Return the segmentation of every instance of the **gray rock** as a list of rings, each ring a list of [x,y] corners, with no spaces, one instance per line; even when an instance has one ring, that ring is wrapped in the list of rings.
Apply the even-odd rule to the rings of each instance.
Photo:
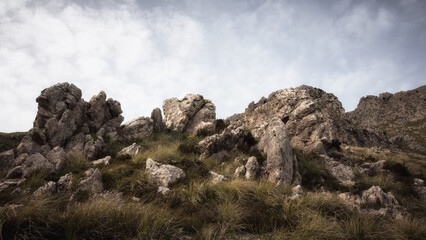
[[[0,169],[8,169],[13,165],[15,158],[15,154],[13,149],[6,151],[0,153]]]
[[[239,178],[245,176],[246,170],[244,165],[239,166],[241,167],[236,168],[234,175],[235,178]]]
[[[218,174],[212,171],[209,172],[212,180],[211,179],[212,184],[217,184],[228,180],[227,178],[220,174]]]
[[[292,194],[290,198],[292,200],[299,200],[301,197],[303,193],[303,187],[302,189],[301,185],[297,185],[292,188]]]
[[[91,164],[96,165],[109,165],[111,158],[111,156],[106,156],[105,158],[99,159],[91,162]]]
[[[71,184],[72,178],[73,178],[73,174],[70,172],[63,176],[61,176],[57,183],[57,190],[58,192],[62,192],[68,190]]]
[[[177,167],[171,165],[165,164],[161,164],[149,158],[146,162],[146,169],[148,173],[149,180],[151,181],[158,186],[167,187],[176,182],[180,179],[185,177],[185,174],[183,170]]]
[[[356,182],[356,178],[352,169],[352,168],[341,163],[333,160],[333,159],[323,155],[322,157],[325,159],[325,166],[329,173],[338,180],[340,184],[344,185],[342,186],[350,187],[354,186]]]
[[[36,153],[36,154],[29,155],[24,161],[22,165],[22,170],[23,172],[22,177],[25,177],[36,171],[41,171],[45,173],[50,174],[55,172],[55,165],[53,164],[47,159],[42,155],[40,153]]]
[[[47,182],[49,183],[46,183],[41,187],[36,190],[33,194],[33,195],[38,196],[43,196],[55,194],[57,191],[57,184],[55,182],[51,181]]]
[[[55,167],[55,171],[57,172],[61,171],[64,166],[67,156],[63,148],[58,146],[54,148],[48,153],[46,157]]]
[[[380,208],[391,208],[399,204],[395,197],[394,196],[391,192],[387,193],[386,193],[378,186],[372,186],[371,188],[362,192],[361,201],[361,205],[367,207],[379,209]]]
[[[20,184],[26,180],[24,179],[10,179],[0,182],[0,193],[6,189],[11,186],[16,186]]]
[[[25,154],[29,154],[29,155],[40,152],[41,150],[41,146],[34,141],[32,140],[31,136],[27,135],[28,136],[25,136],[17,147],[17,153],[18,155]]]
[[[161,110],[160,108],[155,108],[151,113],[151,118],[153,121],[153,131],[156,132],[162,132],[166,130],[166,126],[163,120]]]
[[[123,156],[125,155],[134,156],[142,152],[142,148],[141,146],[136,144],[137,143],[133,143],[133,144],[129,146],[122,149],[117,155],[118,156]]]
[[[150,136],[153,132],[154,127],[154,123],[152,119],[147,117],[140,117],[124,124],[122,127],[122,133],[121,137],[125,140],[129,140],[136,139],[144,138]]]
[[[257,178],[260,168],[256,157],[252,156],[253,157],[249,157],[245,166],[245,179],[248,180],[253,180]]]
[[[262,175],[264,175],[268,181],[278,184],[287,184],[298,183],[300,180],[300,175],[298,172],[298,163],[294,154],[293,154],[288,133],[284,123],[281,119],[274,117],[268,123],[258,145],[259,149],[266,153],[267,157],[263,170]]]
[[[422,199],[424,202],[426,199],[426,186],[424,186],[424,180],[417,178],[416,177],[413,181],[414,185],[414,188],[417,192],[421,200]]]
[[[95,169],[91,168],[90,169],[84,172],[84,178],[78,185],[78,190],[83,191],[88,191],[92,193],[98,193],[103,191],[102,175],[99,169]]]
[[[110,134],[115,133],[116,133],[117,129],[119,129],[120,126],[124,119],[124,117],[120,115],[120,116],[114,118],[109,120],[97,131],[96,135],[102,137],[102,138],[105,136],[110,136]],[[116,139],[112,139],[110,140],[114,140]]]
[[[168,187],[159,186],[157,192],[157,193],[161,193],[161,194],[165,195],[171,191]]]
[[[199,146],[202,154],[201,153],[200,159],[205,159],[212,156],[214,154],[225,151],[234,151],[244,147],[248,146],[246,139],[249,134],[248,130],[244,126],[240,121],[239,123],[233,124],[229,126],[220,134],[216,134],[207,137],[203,140],[199,142]]]
[[[76,156],[83,156],[90,160],[95,158],[97,154],[101,151],[102,151],[105,146],[105,144],[102,137],[101,137],[94,135],[94,138],[93,136],[89,134],[85,135],[82,133],[80,133],[72,137],[70,141],[65,148],[65,150],[68,154]]]
[[[187,132],[193,135],[199,134],[203,132],[213,131],[215,127],[216,123],[216,119],[215,108],[214,104],[204,99],[201,95],[193,94],[187,94],[181,101],[176,98],[166,99],[163,104],[163,110],[165,117],[165,123],[167,127],[173,130],[180,132]]]

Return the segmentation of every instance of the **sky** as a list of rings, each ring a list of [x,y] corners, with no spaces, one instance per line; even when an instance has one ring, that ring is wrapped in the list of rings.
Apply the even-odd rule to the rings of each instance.
[[[370,0],[366,1],[346,0],[297,1],[261,0],[116,0],[0,0],[0,132],[26,131],[31,128],[37,112],[36,98],[43,89],[60,82],[70,82],[80,88],[86,101],[103,90],[108,96],[120,101],[126,121],[142,116],[149,116],[152,109],[162,106],[164,100],[172,97],[183,98],[186,93],[198,93],[211,100],[216,106],[217,117],[222,118],[244,111],[250,102],[258,100],[274,91],[304,84],[320,88],[337,96],[347,112],[353,110],[362,96],[413,89],[426,83],[426,0]]]

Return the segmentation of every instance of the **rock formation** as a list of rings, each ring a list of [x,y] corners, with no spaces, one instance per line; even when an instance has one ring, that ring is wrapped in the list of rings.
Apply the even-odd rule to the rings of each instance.
[[[211,132],[215,130],[216,120],[215,105],[208,100],[204,99],[201,95],[193,94],[187,94],[181,101],[176,98],[166,99],[163,104],[163,109],[165,117],[165,123],[168,128],[177,131],[182,132],[186,132],[190,134],[195,135]]]
[[[182,169],[179,168],[171,165],[165,164],[161,164],[149,158],[148,158],[146,162],[146,169],[148,173],[149,180],[159,187],[167,188],[171,185],[176,182],[180,179],[185,177],[185,174]],[[162,192],[166,190],[165,189],[159,189],[161,193]]]
[[[383,93],[378,96],[368,96],[361,98],[357,107],[354,111],[347,113],[347,117],[358,127],[372,131],[384,131],[387,136],[396,144],[408,150],[422,153],[426,153],[426,140],[424,136],[426,135],[426,85],[409,91],[404,91],[393,94],[389,93]]]

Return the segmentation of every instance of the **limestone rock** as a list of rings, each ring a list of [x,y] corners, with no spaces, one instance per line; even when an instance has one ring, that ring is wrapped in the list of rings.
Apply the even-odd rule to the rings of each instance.
[[[61,176],[57,183],[57,191],[60,192],[64,191],[69,189],[73,176],[74,175],[70,172],[63,176]]]
[[[247,141],[249,134],[248,130],[244,126],[241,122],[228,126],[221,134],[216,134],[207,137],[198,144],[202,153],[200,157],[201,159],[205,159],[213,155],[223,151],[233,151],[242,148],[246,147],[250,144]]]
[[[65,148],[66,152],[70,154],[71,155],[79,156],[83,156],[90,160],[95,158],[99,152],[100,152],[104,149],[105,145],[103,138],[95,135],[91,135],[89,134],[85,135],[82,133],[80,133],[72,137],[70,141]]]
[[[42,155],[40,153],[36,153],[36,154],[29,155],[24,161],[22,165],[22,177],[25,177],[36,171],[41,171],[49,174],[55,172],[55,165],[53,164],[47,159]]]
[[[339,143],[345,143],[351,145],[382,145],[387,142],[385,136],[380,136],[376,133],[372,133],[354,128],[350,122],[346,119],[342,105],[336,97],[319,89],[303,85],[299,87],[280,90],[270,94],[268,98],[261,98],[258,103],[251,103],[246,110],[244,114],[244,121],[247,128],[252,129],[253,136],[257,138],[263,134],[264,126],[271,118],[276,117],[282,120],[286,125],[292,146],[309,152],[312,151],[321,154],[325,153],[333,149],[339,150]]]
[[[426,199],[426,186],[424,184],[424,180],[417,178],[415,178],[413,182],[414,184],[414,188],[417,192],[421,200],[422,199],[424,202]]]
[[[122,135],[121,135],[124,140],[127,140],[138,139],[150,136],[153,132],[154,127],[154,123],[152,119],[147,117],[140,117],[124,124],[123,123],[122,130]]]
[[[170,189],[167,187],[159,186],[161,187],[158,187],[157,193],[161,193],[161,194],[165,195],[170,192]]]
[[[337,179],[342,186],[350,187],[354,186],[356,182],[356,179],[353,171],[352,168],[339,162],[335,161],[331,158],[327,157],[323,155],[322,157],[325,159],[325,166],[331,175]]]
[[[386,193],[378,186],[372,186],[370,189],[366,190],[362,193],[361,199],[361,203],[363,206],[367,206],[373,208],[379,209],[380,208],[390,208],[394,206],[399,204],[398,202],[392,193]]]
[[[299,200],[301,197],[303,193],[303,187],[302,189],[301,185],[297,185],[292,188],[292,194],[290,198],[292,200]]]
[[[166,99],[163,104],[163,110],[165,117],[165,123],[167,127],[173,130],[181,132],[187,132],[193,135],[195,135],[214,130],[216,125],[216,117],[215,108],[214,104],[204,99],[201,95],[193,94],[187,94],[181,101],[176,98]]]
[[[129,146],[122,149],[117,155],[118,156],[123,156],[125,155],[134,156],[142,152],[142,148],[141,146],[136,144],[137,143],[133,143],[133,144]]]
[[[6,169],[10,168],[13,164],[15,159],[15,154],[13,149],[6,151],[0,153],[0,169]]]
[[[109,165],[111,158],[111,156],[107,156],[104,158],[100,159],[90,162],[94,165]]]
[[[249,157],[245,166],[245,179],[248,180],[253,180],[257,178],[260,168],[256,157],[252,156],[253,157]]]
[[[102,191],[103,191],[102,175],[99,169],[95,169],[91,168],[90,169],[84,172],[84,178],[78,185],[78,190],[82,191],[83,190],[88,191],[92,193],[98,193]]]
[[[155,184],[160,187],[168,187],[172,184],[176,182],[180,179],[186,176],[183,170],[177,167],[171,165],[165,164],[161,164],[149,158],[146,162],[146,169],[148,173],[149,179]]]
[[[227,180],[227,178],[220,174],[218,174],[212,171],[209,172],[210,175],[212,180],[211,179],[212,184],[217,184]]]
[[[300,176],[298,172],[298,163],[296,157],[293,153],[290,143],[290,139],[285,124],[281,119],[274,117],[268,123],[258,145],[259,149],[266,153],[267,157],[262,173],[268,181],[278,184],[287,184],[298,183],[300,180]]]
[[[59,172],[64,166],[67,156],[63,148],[58,146],[54,148],[47,154],[46,158],[54,165],[56,173],[57,172]]]
[[[156,132],[162,132],[166,130],[166,126],[163,120],[161,110],[160,108],[155,108],[151,113],[151,118],[153,121],[153,131]]]
[[[246,170],[244,165],[239,166],[241,167],[236,168],[234,175],[235,178],[237,178],[245,176]]]
[[[33,195],[38,196],[43,196],[55,194],[57,191],[57,184],[55,182],[51,181],[47,182],[49,183],[46,183],[41,187],[36,190],[33,194]]]

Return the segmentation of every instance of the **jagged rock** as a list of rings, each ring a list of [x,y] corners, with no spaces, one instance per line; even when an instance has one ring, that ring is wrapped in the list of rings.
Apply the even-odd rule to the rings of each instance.
[[[67,190],[70,187],[73,176],[74,175],[70,172],[63,176],[61,176],[57,183],[57,191],[60,192]]]
[[[0,153],[0,169],[6,169],[10,168],[13,164],[15,159],[15,154],[13,149],[6,151]]]
[[[57,172],[59,172],[64,166],[67,156],[63,148],[58,146],[54,148],[47,154],[46,158],[54,165],[56,173]]]
[[[200,159],[205,159],[212,156],[214,154],[224,151],[232,151],[246,147],[250,144],[247,141],[249,134],[248,130],[244,126],[240,121],[239,123],[228,126],[221,134],[216,134],[207,137],[198,144],[200,148],[201,153]]]
[[[53,164],[47,159],[42,155],[39,153],[35,153],[37,154],[28,155],[30,156],[26,157],[21,167],[22,167],[22,177],[25,177],[36,171],[41,171],[50,174],[55,172],[55,165]],[[11,170],[13,172],[15,168]]]
[[[298,183],[301,177],[298,171],[298,165],[296,157],[293,153],[290,143],[289,136],[285,124],[281,119],[275,117],[270,120],[266,126],[263,134],[258,145],[259,149],[266,153],[267,157],[266,161],[265,161],[262,173],[268,181],[278,184],[285,184]]]
[[[100,152],[104,149],[105,145],[103,138],[95,135],[89,135],[91,134],[84,135],[83,133],[79,133],[71,138],[70,142],[67,145],[65,149],[68,154],[78,156],[83,156],[90,160],[95,158],[99,152]]]
[[[361,198],[361,205],[372,208],[377,208],[375,209],[384,208],[391,208],[399,204],[398,202],[394,196],[391,192],[386,193],[378,186],[372,186],[370,189],[363,191]]]
[[[49,183],[46,183],[41,187],[36,190],[33,194],[33,195],[38,196],[42,196],[55,194],[57,191],[57,184],[55,182],[51,181],[47,182]]]
[[[413,180],[414,186],[414,188],[417,192],[421,200],[422,199],[424,202],[426,199],[426,186],[424,186],[424,180],[416,178]]]
[[[165,117],[165,123],[167,127],[173,130],[181,132],[187,132],[193,135],[200,134],[204,132],[214,131],[216,124],[216,119],[215,108],[214,104],[204,99],[201,95],[193,94],[187,94],[181,101],[176,98],[167,99],[163,103],[163,110]]]
[[[211,179],[212,184],[217,184],[227,180],[227,178],[220,174],[218,174],[212,171],[209,172],[210,175],[212,180]]]
[[[402,91],[394,94],[388,93],[383,93],[378,96],[368,96],[361,98],[357,107],[355,110],[346,114],[349,119],[358,127],[373,131],[384,131],[388,137],[392,139],[395,144],[402,146],[409,150],[417,152],[426,153],[426,141],[423,134],[426,130],[426,100],[426,86],[422,86],[416,89],[408,91]]]
[[[103,191],[102,175],[99,169],[95,169],[91,168],[90,169],[84,172],[84,178],[78,185],[78,190],[83,191],[88,191],[92,193],[98,193],[102,191]]]
[[[326,156],[322,155],[322,156],[325,160],[325,166],[329,173],[338,180],[340,184],[347,187],[351,187],[355,185],[356,181],[356,179],[353,171],[351,167],[347,166],[342,163],[336,161]]]
[[[151,118],[153,121],[153,131],[156,132],[162,132],[166,130],[166,126],[163,120],[161,110],[160,108],[155,108],[151,113]]]
[[[117,130],[120,126],[124,119],[124,117],[120,115],[120,116],[114,118],[109,120],[97,131],[96,135],[102,137],[106,136],[110,137],[112,141],[118,139],[114,139],[113,136],[115,136],[117,134]]]
[[[237,178],[245,176],[246,170],[244,165],[239,166],[241,167],[236,168],[234,175],[235,178]]]
[[[142,148],[141,146],[136,144],[137,143],[133,143],[133,144],[129,146],[122,149],[117,155],[118,156],[122,156],[126,155],[133,156],[138,154],[142,152]]]
[[[24,137],[21,142],[17,147],[17,151],[18,155],[25,154],[29,154],[29,155],[40,152],[41,150],[41,146],[34,141],[32,140],[31,136],[28,135]]]
[[[332,149],[339,150],[339,143],[345,143],[351,145],[381,145],[387,142],[385,138],[372,133],[354,128],[350,122],[346,119],[342,105],[336,97],[319,89],[303,85],[299,87],[280,90],[270,94],[268,98],[261,98],[258,103],[251,103],[246,110],[244,114],[244,121],[247,128],[252,129],[253,136],[257,138],[263,136],[264,126],[272,117],[277,117],[286,123],[292,146],[309,152],[313,151],[322,154],[327,152]]]
[[[152,119],[147,117],[140,117],[138,118],[133,120],[124,124],[123,123],[121,137],[125,140],[129,140],[143,138],[149,136],[153,133],[154,123]]]
[[[257,176],[259,172],[260,168],[256,157],[252,156],[253,157],[249,157],[245,166],[245,179],[248,180],[252,180],[256,179]]]
[[[183,170],[177,167],[171,165],[165,164],[161,164],[157,162],[156,162],[150,158],[148,158],[146,162],[146,169],[148,173],[148,176],[150,180],[151,181],[158,186],[167,187],[176,182],[180,179],[186,176]]]
[[[90,162],[94,165],[109,165],[111,158],[111,156],[107,156],[104,158],[100,159]]]
[[[296,200],[300,199],[303,193],[303,188],[299,185],[292,187],[292,194],[290,198],[292,200]]]

